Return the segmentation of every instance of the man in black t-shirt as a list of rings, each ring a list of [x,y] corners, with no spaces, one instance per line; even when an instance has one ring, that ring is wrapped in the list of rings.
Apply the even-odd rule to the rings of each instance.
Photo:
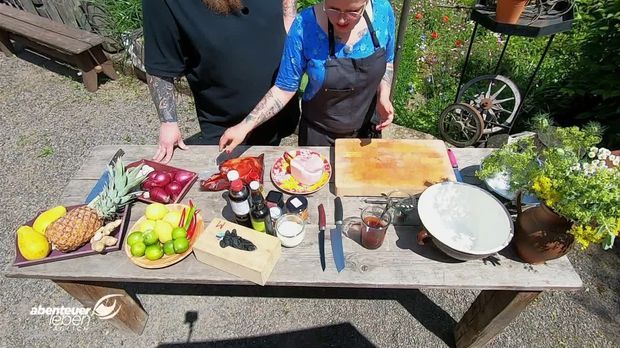
[[[286,33],[296,14],[294,0],[143,0],[145,48],[145,64],[149,88],[161,122],[159,138],[159,148],[153,160],[167,162],[171,159],[175,146],[186,149],[177,121],[176,104],[174,97],[174,77],[186,76],[195,100],[196,109],[204,143],[216,145],[224,131],[244,119],[256,105],[273,84],[281,57]],[[298,100],[294,99],[275,117],[258,128],[247,138],[246,143],[253,145],[279,145],[280,139],[293,133],[299,119]]]

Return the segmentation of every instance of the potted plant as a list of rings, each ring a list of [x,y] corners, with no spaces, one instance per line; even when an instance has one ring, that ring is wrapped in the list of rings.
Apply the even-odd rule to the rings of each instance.
[[[589,124],[581,129],[577,127],[553,127],[547,117],[537,117],[536,122],[536,136],[521,139],[498,150],[484,160],[482,168],[477,174],[483,180],[499,173],[509,173],[509,188],[514,191],[526,192],[535,196],[542,202],[539,206],[519,213],[517,218],[515,236],[515,245],[521,258],[530,263],[538,263],[564,255],[570,250],[574,240],[584,249],[593,243],[602,245],[605,250],[611,248],[620,228],[620,159],[608,150],[594,146],[600,142],[601,128],[596,124]]]
[[[516,24],[529,0],[498,0],[496,7],[496,21],[502,23],[512,24]]]

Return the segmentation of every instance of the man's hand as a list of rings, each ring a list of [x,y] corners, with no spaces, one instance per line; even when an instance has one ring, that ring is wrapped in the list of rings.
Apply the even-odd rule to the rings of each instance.
[[[236,125],[227,129],[221,137],[219,143],[219,150],[222,151],[225,149],[227,153],[231,153],[234,149],[237,146],[244,141],[251,129],[244,125],[244,123],[240,123]]]
[[[392,104],[390,101],[389,96],[384,96],[378,100],[376,108],[380,121],[376,128],[379,132],[380,131],[388,127],[392,123],[394,116],[394,109]]]
[[[158,162],[167,163],[171,160],[174,151],[175,145],[184,150],[190,149],[184,142],[179,128],[177,122],[162,122],[160,127],[159,142],[159,146],[157,152],[153,158],[153,160]]]

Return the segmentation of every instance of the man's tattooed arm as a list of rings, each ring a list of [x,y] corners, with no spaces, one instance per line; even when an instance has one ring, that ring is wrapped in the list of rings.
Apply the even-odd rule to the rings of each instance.
[[[177,117],[174,82],[173,78],[152,76],[147,74],[147,82],[152,99],[155,105],[161,122],[177,122]]]
[[[297,13],[296,8],[296,0],[282,0],[283,14],[283,16],[285,27],[287,34],[295,18]]]
[[[295,94],[295,92],[284,91],[274,85],[251,112],[242,122],[246,126],[253,129],[265,122],[282,110]]]

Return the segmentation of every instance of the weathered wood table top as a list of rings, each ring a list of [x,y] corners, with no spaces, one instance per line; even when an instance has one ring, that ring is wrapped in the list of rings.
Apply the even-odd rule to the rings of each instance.
[[[326,233],[326,271],[321,270],[318,247],[318,204],[324,204],[327,216],[328,230],[333,226],[333,175],[330,187],[325,187],[318,192],[308,196],[310,220],[303,243],[294,249],[283,248],[282,255],[266,285],[284,286],[391,288],[459,288],[497,290],[538,291],[559,289],[572,290],[582,288],[581,280],[566,257],[551,261],[543,265],[531,265],[521,262],[510,246],[499,254],[494,262],[477,261],[459,262],[446,256],[432,245],[419,246],[415,241],[419,226],[391,226],[381,247],[376,250],[367,250],[350,238],[343,238],[346,267],[341,273],[337,273],[332,257],[330,242]],[[5,272],[8,277],[37,278],[67,281],[153,282],[164,283],[218,284],[253,284],[199,262],[191,255],[181,262],[165,269],[147,270],[134,265],[121,250],[104,255],[97,255],[19,268],[11,266]],[[86,157],[81,168],[70,181],[57,203],[67,205],[82,203],[92,187],[99,178],[106,165],[119,146],[107,145],[97,147]],[[202,173],[216,171],[214,160],[218,152],[215,146],[192,146],[190,151],[177,150],[170,165]],[[222,192],[201,192],[197,181],[183,200],[192,199],[201,209],[206,220],[216,217],[232,217]],[[284,151],[294,149],[283,147],[246,147],[243,156],[265,154],[265,191],[274,189],[269,173],[274,162]],[[460,168],[464,169],[465,182],[473,179],[472,169],[492,149],[454,149]],[[123,145],[126,163],[146,158],[150,159],[155,152],[156,146],[135,146]],[[345,218],[359,215],[360,208],[365,205],[360,197],[344,197]],[[145,204],[136,202],[131,209],[131,224],[144,214]],[[313,148],[331,159],[333,168],[333,148]]]

